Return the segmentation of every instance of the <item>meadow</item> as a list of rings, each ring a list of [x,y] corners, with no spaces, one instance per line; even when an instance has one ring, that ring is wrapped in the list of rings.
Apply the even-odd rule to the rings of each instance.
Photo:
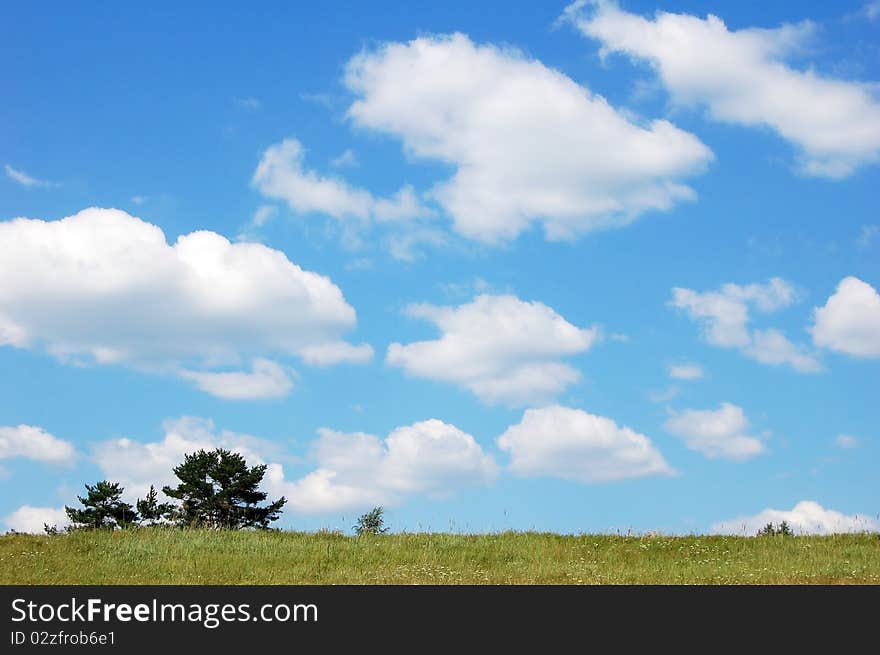
[[[0,584],[660,584],[880,584],[880,534],[782,537],[566,535],[530,532],[510,532],[487,534],[408,533],[354,537],[332,532],[222,531],[151,528],[111,531],[80,531],[54,536],[11,534],[0,536]]]

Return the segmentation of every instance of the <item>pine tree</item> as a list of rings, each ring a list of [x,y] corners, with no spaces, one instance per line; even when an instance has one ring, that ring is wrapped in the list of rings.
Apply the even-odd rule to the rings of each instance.
[[[102,480],[93,485],[86,484],[87,495],[77,497],[84,509],[78,509],[65,506],[65,511],[74,528],[122,528],[129,527],[138,521],[138,514],[131,505],[120,500],[124,489],[117,483]]]
[[[287,500],[283,497],[261,508],[258,504],[266,500],[268,494],[257,489],[266,472],[266,465],[260,465],[249,468],[241,455],[224,449],[208,450],[185,455],[185,461],[173,469],[180,482],[176,488],[165,486],[162,491],[166,496],[182,501],[178,511],[178,522],[185,526],[221,529],[236,529],[252,527],[266,529],[270,522],[277,520]]]
[[[164,520],[168,520],[172,519],[175,511],[175,506],[171,503],[158,503],[158,494],[152,484],[145,499],[138,499],[136,503],[137,512],[140,514],[140,519],[148,525],[155,525],[160,523]]]

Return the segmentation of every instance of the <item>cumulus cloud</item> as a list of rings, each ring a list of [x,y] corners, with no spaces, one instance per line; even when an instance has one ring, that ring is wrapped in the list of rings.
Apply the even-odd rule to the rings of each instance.
[[[497,440],[498,447],[510,454],[509,470],[517,475],[529,477],[548,476],[585,483],[602,483],[656,475],[671,475],[675,473],[652,443],[649,438],[627,427],[621,427],[609,418],[590,414],[582,410],[558,406],[526,410],[520,422],[508,428]]]
[[[790,525],[795,533],[806,534],[825,534],[871,532],[880,530],[880,522],[870,516],[856,514],[847,515],[835,510],[826,509],[815,501],[801,501],[790,510],[766,509],[753,516],[742,516],[716,523],[711,528],[711,533],[744,535],[749,536],[754,535],[768,523],[778,524],[785,521]]]
[[[435,418],[394,429],[385,439],[365,433],[344,433],[326,429],[319,430],[319,438],[310,451],[317,468],[299,480],[285,483],[281,465],[270,466],[267,477],[274,488],[283,493],[294,510],[305,513],[322,513],[398,503],[412,494],[425,494],[432,497],[445,497],[462,488],[488,484],[497,476],[497,467],[491,456],[485,454],[474,438],[456,427]]]
[[[216,372],[180,371],[181,377],[194,381],[199,389],[220,398],[239,400],[246,400],[264,398],[276,398],[286,396],[293,387],[293,383],[284,367],[270,360],[258,358],[253,361],[251,371]]]
[[[44,533],[44,525],[55,526],[61,529],[67,526],[69,522],[64,508],[38,507],[27,505],[23,505],[3,519],[7,529],[25,533]]]
[[[8,178],[12,180],[18,184],[27,188],[50,188],[56,186],[56,184],[48,181],[38,179],[31,176],[21,170],[14,168],[8,164],[4,164],[4,170]]]
[[[19,457],[38,461],[54,463],[69,463],[74,457],[75,453],[73,445],[69,442],[58,438],[39,427],[22,424],[15,426],[0,426],[0,459],[6,459]]]
[[[666,210],[695,196],[680,180],[703,170],[713,155],[697,138],[662,119],[639,125],[568,77],[511,48],[475,44],[464,34],[425,36],[406,43],[391,43],[360,53],[348,62],[344,82],[357,98],[347,112],[354,125],[398,137],[409,157],[454,165],[454,176],[434,186],[430,194],[452,218],[457,233],[490,244],[512,239],[537,222],[549,239],[568,239],[588,231],[625,225],[648,210]]]
[[[750,309],[755,309],[763,313],[771,313],[792,304],[797,299],[794,289],[785,281],[779,278],[772,278],[765,284],[752,284],[745,286],[729,283],[722,286],[720,290],[708,292],[699,292],[686,288],[673,287],[671,305],[686,312],[689,317],[703,325],[705,339],[711,344],[727,348],[737,348],[748,357],[762,363],[774,365],[788,365],[800,372],[810,373],[822,370],[820,362],[803,346],[792,343],[783,333],[776,329],[754,330],[749,329]]]
[[[209,373],[220,365],[234,366],[245,360],[275,354],[299,356],[316,347],[338,344],[343,333],[355,327],[356,315],[337,286],[327,277],[301,269],[281,252],[256,243],[232,243],[215,232],[199,231],[181,236],[170,246],[160,228],[119,210],[91,208],[56,222],[21,218],[0,223],[0,345],[46,350],[62,361],[123,364],[141,369]],[[204,388],[215,386],[185,373]]]
[[[704,20],[693,15],[656,12],[653,20],[622,10],[612,0],[579,1],[566,10],[566,15],[583,34],[602,43],[602,53],[619,52],[650,65],[677,105],[705,107],[713,120],[753,127],[770,128],[797,148],[800,168],[804,174],[842,179],[860,166],[876,162],[880,153],[880,106],[869,85],[822,75],[812,69],[796,70],[785,61],[806,49],[816,29],[812,23],[785,24],[775,29],[751,28],[730,31],[721,18],[709,14]]]
[[[470,391],[487,403],[528,404],[554,396],[581,378],[579,372],[558,359],[587,351],[599,338],[599,327],[580,328],[570,323],[551,308],[539,302],[528,302],[511,295],[493,295],[484,294],[476,297],[472,302],[455,307],[418,304],[407,307],[407,315],[432,322],[442,333],[438,339],[407,344],[392,343],[387,350],[386,364],[401,367],[412,376],[453,383]]]
[[[669,365],[669,376],[674,379],[685,380],[694,380],[701,379],[704,375],[704,371],[700,365],[692,363],[681,363],[683,364]]]
[[[701,453],[711,459],[727,459],[735,461],[743,461],[764,453],[766,449],[764,443],[759,439],[748,434],[749,422],[742,408],[736,405],[724,402],[717,410],[699,410],[689,409],[679,412],[672,412],[670,417],[664,424],[665,430],[683,439],[687,448]]]
[[[810,331],[815,345],[857,357],[868,358],[880,357],[880,295],[871,285],[855,277],[850,276],[843,279],[838,285],[834,294],[829,297],[825,305],[814,310],[814,321]]]

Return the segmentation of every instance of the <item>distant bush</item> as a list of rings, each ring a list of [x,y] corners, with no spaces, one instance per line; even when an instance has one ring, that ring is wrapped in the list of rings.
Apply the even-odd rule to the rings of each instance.
[[[758,531],[756,536],[793,536],[793,531],[787,521],[783,521],[776,527],[772,522],[768,522],[765,526]]]
[[[357,523],[353,528],[358,537],[364,534],[382,534],[387,533],[389,528],[384,526],[384,508],[379,506],[358,518]]]

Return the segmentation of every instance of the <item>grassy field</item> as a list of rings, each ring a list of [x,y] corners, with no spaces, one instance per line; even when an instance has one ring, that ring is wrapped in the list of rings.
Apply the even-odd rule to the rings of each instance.
[[[646,536],[570,535],[513,532],[481,535],[439,534],[398,534],[357,538],[330,533],[185,531],[170,529],[145,529],[113,532],[79,532],[51,537],[15,534],[0,536],[0,584],[463,584],[751,584],[880,583],[880,534],[794,537]]]

